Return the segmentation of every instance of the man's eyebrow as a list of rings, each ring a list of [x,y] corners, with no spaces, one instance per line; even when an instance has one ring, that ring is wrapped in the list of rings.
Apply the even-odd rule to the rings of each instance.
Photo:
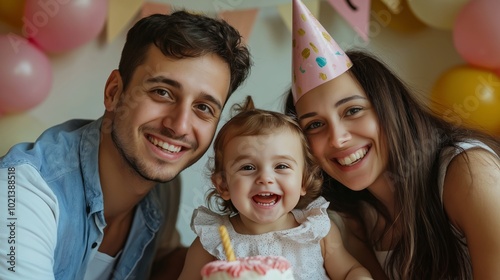
[[[145,83],[161,83],[170,85],[181,90],[182,86],[179,82],[176,81],[163,76],[155,76],[157,77],[153,77],[146,79]]]
[[[216,99],[216,98],[209,94],[205,92],[202,92],[202,97],[212,103],[213,103],[217,106],[219,110],[222,110],[222,105],[219,100]]]

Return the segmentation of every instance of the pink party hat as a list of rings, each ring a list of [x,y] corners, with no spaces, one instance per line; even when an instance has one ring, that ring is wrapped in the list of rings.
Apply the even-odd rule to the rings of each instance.
[[[293,41],[292,46],[292,91],[295,104],[306,93],[316,87],[335,78],[348,70],[353,65],[348,57],[324,28],[300,0],[293,0],[293,30],[292,37]]]

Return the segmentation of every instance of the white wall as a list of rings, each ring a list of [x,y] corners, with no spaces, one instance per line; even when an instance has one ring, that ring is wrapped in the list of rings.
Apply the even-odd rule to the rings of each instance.
[[[102,37],[70,52],[51,56],[54,75],[54,83],[50,95],[42,104],[20,116],[11,116],[3,117],[5,121],[22,123],[31,120],[28,134],[26,130],[27,126],[12,126],[0,125],[0,134],[4,145],[10,139],[32,141],[43,129],[71,118],[98,118],[103,112],[103,87],[110,71],[117,67],[125,36],[125,31],[116,40],[109,44],[105,44]],[[362,42],[344,20],[340,18],[327,3],[322,2],[320,21],[342,47],[364,47],[382,58],[414,88],[424,93],[428,93],[437,77],[444,71],[452,66],[464,63],[453,47],[451,32],[428,28],[416,34],[402,34],[386,28],[373,17],[371,23],[371,40],[369,44]],[[252,95],[257,106],[265,109],[282,110],[282,95],[290,86],[291,47],[291,34],[279,16],[276,8],[270,5],[260,10],[249,41],[250,50],[253,56],[254,66],[251,75],[243,87],[238,90],[229,101],[229,105],[240,101],[247,95]],[[204,195],[210,184],[205,175],[206,156],[182,174],[183,183],[183,194],[178,227],[182,235],[182,242],[187,246],[195,237],[189,227],[192,210],[199,205],[204,204]],[[184,3],[188,9],[194,1],[169,1],[173,3]],[[7,32],[10,28],[0,25],[0,32]],[[228,118],[227,106],[222,122]],[[5,141],[7,135],[12,135]]]

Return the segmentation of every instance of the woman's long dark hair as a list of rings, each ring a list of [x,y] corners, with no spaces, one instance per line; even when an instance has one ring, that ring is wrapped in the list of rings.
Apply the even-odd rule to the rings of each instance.
[[[412,94],[408,88],[386,65],[365,52],[349,51],[347,53],[353,64],[349,72],[361,85],[376,111],[382,132],[387,138],[387,146],[390,150],[386,175],[393,183],[396,207],[402,211],[396,226],[400,238],[393,241],[395,245],[387,263],[388,276],[393,279],[469,279],[472,272],[468,251],[458,232],[453,229],[444,210],[438,185],[439,165],[439,156],[444,147],[457,147],[457,142],[468,142],[472,139],[482,141],[500,155],[500,144],[498,140],[483,133],[455,125],[440,118]],[[393,222],[389,216],[386,208],[366,189],[362,191],[352,191],[324,173],[323,195],[330,201],[331,209],[362,222],[361,202],[368,203],[386,220],[386,231]],[[285,113],[292,115],[297,115],[290,92],[285,103]],[[367,241],[371,247],[379,241],[375,237]]]

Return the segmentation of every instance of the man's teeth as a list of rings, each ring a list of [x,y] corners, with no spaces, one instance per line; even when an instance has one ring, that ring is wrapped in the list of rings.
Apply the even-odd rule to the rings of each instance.
[[[366,154],[368,150],[369,149],[363,148],[348,156],[337,160],[341,165],[347,166],[351,165],[355,163],[359,160],[363,158]]]
[[[181,147],[179,146],[169,145],[169,144],[157,139],[153,137],[149,136],[148,138],[150,142],[159,147],[172,153],[178,153],[181,149]]]

